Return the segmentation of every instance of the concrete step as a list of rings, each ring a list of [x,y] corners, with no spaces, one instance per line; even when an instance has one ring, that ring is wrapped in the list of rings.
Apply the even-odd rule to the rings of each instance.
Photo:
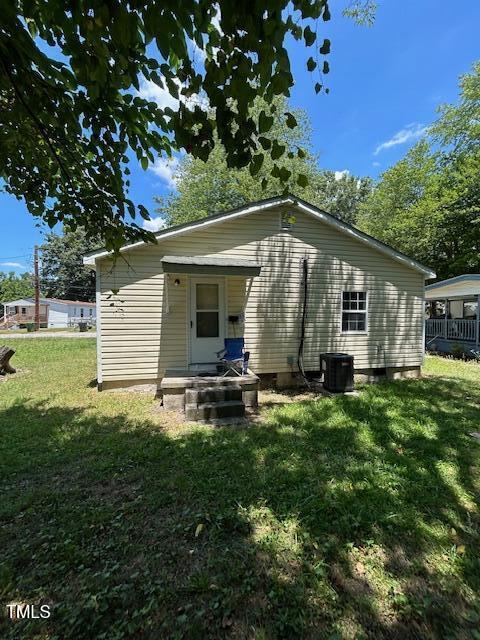
[[[241,401],[223,401],[221,402],[195,404],[185,404],[185,414],[187,420],[198,421],[207,421],[228,418],[240,418],[245,416],[245,404]]]
[[[185,403],[188,405],[195,405],[207,403],[225,402],[234,401],[242,401],[242,389],[240,385],[231,385],[221,387],[217,386],[194,388],[187,388],[185,391]]]

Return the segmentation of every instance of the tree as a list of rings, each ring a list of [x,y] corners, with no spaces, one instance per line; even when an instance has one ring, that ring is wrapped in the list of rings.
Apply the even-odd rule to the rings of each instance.
[[[95,276],[93,271],[82,264],[82,258],[85,253],[99,246],[98,240],[90,239],[84,229],[79,228],[74,231],[68,231],[61,235],[53,233],[48,234],[45,243],[40,247],[41,253],[41,271],[40,276],[42,292],[44,296],[71,300],[95,301]]]
[[[274,139],[285,147],[285,153],[275,164],[267,155],[257,173],[248,168],[229,168],[227,154],[221,144],[217,143],[206,161],[188,156],[182,160],[174,177],[177,187],[175,192],[155,199],[159,205],[157,211],[168,226],[201,218],[222,211],[238,207],[254,200],[259,200],[287,192],[295,194],[349,222],[354,220],[359,203],[367,196],[370,190],[370,180],[348,175],[337,176],[331,171],[321,171],[318,167],[318,160],[311,150],[311,126],[306,114],[303,110],[289,108],[284,97],[276,97],[274,104],[279,114],[290,113],[298,124],[293,130],[288,127],[288,115],[275,118],[271,131],[262,139],[262,143],[267,149]],[[264,108],[263,102],[258,99],[252,110],[252,118],[260,118]],[[295,178],[296,175],[304,175],[308,180],[299,185]],[[266,180],[274,171],[275,180]]]
[[[158,154],[166,157],[183,149],[196,158],[207,160],[217,139],[224,147],[228,167],[249,167],[256,174],[267,154],[272,161],[272,172],[278,172],[277,160],[283,156],[283,146],[275,140],[266,150],[261,139],[270,131],[278,114],[267,106],[257,121],[249,113],[258,96],[269,106],[277,95],[288,96],[294,80],[285,43],[289,37],[302,41],[310,52],[305,66],[316,75],[315,92],[322,91],[329,64],[330,40],[317,40],[321,22],[330,20],[328,0],[272,0],[268,2],[199,0],[132,2],[120,0],[94,0],[31,2],[16,0],[3,3],[0,28],[0,175],[8,192],[24,199],[30,212],[53,226],[60,221],[68,231],[83,226],[89,236],[103,238],[108,249],[118,249],[126,240],[154,238],[128,216],[149,218],[146,208],[128,198],[129,163],[135,156],[145,170]],[[141,86],[148,83],[159,88],[175,106],[163,106],[142,96]],[[361,23],[362,12],[372,12],[373,2],[351,2],[346,13]],[[286,122],[291,129],[296,127],[295,118],[288,114]],[[306,178],[300,174],[295,178],[302,185]]]
[[[478,186],[480,171],[480,64],[475,64],[472,73],[462,77],[460,82],[461,92],[459,104],[439,107],[440,116],[429,131],[429,136],[412,148],[402,160],[384,173],[370,196],[360,207],[359,226],[366,231],[434,268],[440,280],[464,273],[478,273],[480,269],[480,192]]]
[[[3,311],[3,307],[2,303],[12,301],[18,299],[32,297],[34,293],[33,280],[33,276],[29,273],[25,273],[18,275],[13,272],[6,273],[4,272],[0,272],[0,306],[2,306],[2,313]]]

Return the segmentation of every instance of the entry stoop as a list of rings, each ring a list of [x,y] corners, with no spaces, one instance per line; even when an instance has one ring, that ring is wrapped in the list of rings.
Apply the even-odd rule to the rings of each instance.
[[[166,410],[184,411],[186,420],[192,421],[213,422],[233,422],[242,421],[245,417],[245,407],[253,408],[257,407],[258,377],[251,373],[240,376],[191,375],[180,376],[178,371],[170,372],[162,379],[161,386],[163,406]]]
[[[245,407],[242,397],[242,388],[236,384],[230,384],[227,386],[219,387],[187,388],[185,391],[185,416],[187,420],[207,422],[221,420],[228,418],[243,418],[245,415]]]

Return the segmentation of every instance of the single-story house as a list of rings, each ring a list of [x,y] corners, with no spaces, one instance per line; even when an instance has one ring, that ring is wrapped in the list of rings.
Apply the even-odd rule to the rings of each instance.
[[[74,301],[51,298],[40,298],[40,326],[46,328],[63,328],[75,325],[82,321],[91,323],[95,323],[96,319],[96,307],[95,303],[80,301]],[[33,298],[26,298],[2,303],[4,308],[4,313],[3,318],[0,318],[0,326],[7,327],[25,327],[27,324],[35,322],[35,302]]]
[[[446,353],[464,353],[471,356],[475,352],[480,351],[480,274],[465,274],[437,282],[426,287],[425,295],[426,301],[426,344],[428,349]]]
[[[424,355],[424,280],[436,277],[431,269],[301,199],[291,196],[278,196],[157,232],[155,243],[138,242],[122,247],[120,259],[115,260],[106,249],[89,253],[83,262],[95,269],[97,293],[97,372],[100,389],[161,382],[166,375],[175,375],[176,371],[193,371],[215,365],[225,337],[244,337],[246,350],[250,352],[249,368],[258,376],[270,376],[283,386],[298,376],[297,359],[303,330],[303,358],[305,371],[319,371],[319,354],[338,350],[353,355],[356,373],[396,376],[419,376]]]

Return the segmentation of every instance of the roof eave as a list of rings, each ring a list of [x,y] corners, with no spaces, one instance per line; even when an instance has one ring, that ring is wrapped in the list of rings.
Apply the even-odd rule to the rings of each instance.
[[[329,225],[337,228],[367,245],[372,246],[382,253],[418,272],[422,273],[426,279],[436,278],[436,273],[432,270],[371,236],[306,202],[296,196],[285,195],[254,203],[235,210],[214,215],[194,222],[158,232],[155,236],[156,240],[162,240],[184,234],[197,229],[205,228],[223,220],[241,217],[269,208],[289,203],[296,206]],[[113,254],[105,250],[83,257],[83,263],[94,268],[96,260]],[[126,252],[145,245],[144,240],[121,248],[119,252]]]

